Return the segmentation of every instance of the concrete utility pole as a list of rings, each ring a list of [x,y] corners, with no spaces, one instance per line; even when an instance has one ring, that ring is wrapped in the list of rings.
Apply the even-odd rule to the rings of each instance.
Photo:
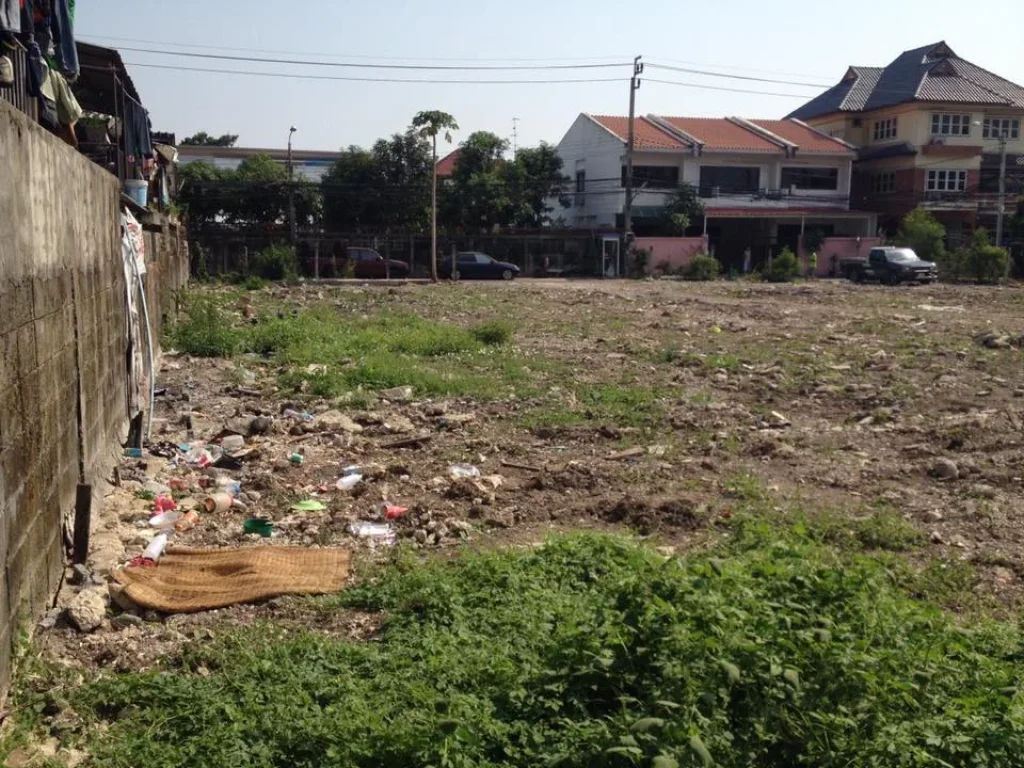
[[[633,73],[630,83],[629,114],[628,121],[628,134],[626,150],[626,168],[624,214],[624,244],[628,247],[632,231],[633,179],[633,156],[635,141],[635,131],[634,127],[635,115],[635,95],[640,86],[640,76],[643,71],[642,56],[637,56],[634,60]]]
[[[1002,130],[1000,137],[1000,167],[998,187],[997,221],[996,232],[996,245],[1002,248],[1005,211],[1006,176],[1007,168],[1007,149],[1008,131]],[[1007,277],[1009,273],[1009,261],[1007,267]]]
[[[513,156],[515,160],[517,153],[517,146],[518,126],[518,122],[521,120],[517,117],[512,117],[513,127],[512,137],[513,143]]]
[[[297,229],[295,199],[295,193],[293,181],[293,169],[292,140],[294,133],[298,130],[293,126],[289,130],[287,164],[289,195],[289,213],[290,235],[291,242],[294,246],[297,240]]]

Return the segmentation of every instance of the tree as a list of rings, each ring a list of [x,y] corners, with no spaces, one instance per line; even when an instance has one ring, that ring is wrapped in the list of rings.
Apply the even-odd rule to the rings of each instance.
[[[431,207],[431,272],[433,281],[438,281],[437,268],[437,175],[436,171],[437,159],[437,137],[442,132],[446,142],[452,143],[451,131],[458,130],[458,125],[454,117],[446,112],[436,111],[422,111],[413,117],[412,127],[418,130],[420,136],[432,140],[432,184]]]
[[[555,147],[544,143],[535,148],[525,148],[518,151],[513,162],[505,165],[503,170],[513,207],[510,225],[528,228],[537,228],[551,224],[550,214],[555,209],[548,203],[555,199],[565,209],[572,203],[566,193],[568,178],[562,172],[563,162]]]
[[[665,236],[683,236],[688,228],[696,222],[702,220],[705,213],[705,208],[695,188],[687,182],[683,182],[670,196],[666,202],[661,215],[660,228]]]
[[[985,228],[979,228],[974,231],[972,246],[965,252],[964,270],[973,277],[976,281],[986,283],[997,283],[1005,274],[1010,260],[1007,251],[1001,247],[993,245]]]
[[[895,239],[899,245],[912,248],[921,259],[938,263],[943,261],[946,251],[944,241],[946,232],[942,224],[938,222],[930,212],[921,208],[917,208],[905,216]]]
[[[225,134],[219,137],[214,137],[204,132],[199,132],[192,136],[186,138],[181,141],[181,145],[188,146],[234,147],[239,137],[238,135]]]
[[[224,218],[226,205],[232,199],[225,189],[226,175],[232,175],[232,172],[221,171],[209,163],[198,161],[181,165],[178,172],[179,180],[178,202],[184,208],[193,227],[201,228]]]
[[[380,175],[375,157],[371,152],[356,146],[350,146],[325,174],[321,183],[324,201],[324,218],[325,228],[336,231],[357,233],[377,231],[380,224]]]
[[[284,167],[267,155],[257,154],[245,159],[235,171],[234,178],[237,195],[237,219],[239,223],[256,224],[277,224],[286,220],[288,208],[288,173]]]
[[[460,147],[459,158],[452,175],[445,202],[445,220],[451,226],[458,226],[470,231],[489,231],[495,227],[508,225],[512,215],[513,201],[509,194],[508,178],[505,172],[504,154],[510,145],[507,141],[490,132],[480,131],[470,135]]]

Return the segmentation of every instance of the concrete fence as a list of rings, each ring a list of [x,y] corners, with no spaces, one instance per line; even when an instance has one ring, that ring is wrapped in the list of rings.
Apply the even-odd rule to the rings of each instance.
[[[636,238],[633,245],[639,249],[644,249],[650,252],[646,271],[649,273],[655,270],[666,272],[674,271],[687,265],[696,254],[708,252],[708,239],[705,235],[700,237],[658,237]]]
[[[33,622],[49,605],[60,582],[66,559],[66,528],[73,516],[77,484],[105,476],[127,430],[127,383],[126,288],[119,223],[120,189],[117,179],[4,103],[0,103],[0,570],[0,695],[9,683],[12,645],[23,622]],[[173,289],[183,286],[188,274],[187,251],[175,228],[168,226],[147,234],[148,289],[152,320],[158,330],[173,307]]]
[[[881,238],[859,237],[830,237],[824,239],[818,249],[818,264],[815,273],[818,277],[839,276],[838,265],[842,259],[859,258],[866,259],[871,249],[885,243]],[[808,265],[810,253],[801,242],[798,255],[801,265]],[[832,265],[836,265],[834,273]]]

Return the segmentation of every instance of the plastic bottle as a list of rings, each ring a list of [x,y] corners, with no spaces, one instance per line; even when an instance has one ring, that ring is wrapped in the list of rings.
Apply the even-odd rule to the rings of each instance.
[[[231,494],[224,492],[219,492],[210,495],[203,502],[205,510],[209,513],[216,513],[225,512],[230,509],[235,505],[236,501]]]
[[[449,467],[449,474],[452,479],[478,479],[481,475],[480,471],[476,466],[465,464],[457,464]]]
[[[230,477],[225,475],[221,475],[216,478],[215,484],[218,490],[236,496],[241,493],[241,484]]]
[[[336,485],[337,489],[344,491],[351,490],[361,482],[363,481],[363,476],[360,474],[348,474],[339,479]]]
[[[154,537],[143,553],[142,558],[156,563],[165,551],[169,538],[167,534],[161,533]]]

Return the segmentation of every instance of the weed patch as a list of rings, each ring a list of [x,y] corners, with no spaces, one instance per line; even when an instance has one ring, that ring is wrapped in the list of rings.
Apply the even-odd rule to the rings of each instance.
[[[718,558],[665,559],[653,551],[615,537],[573,536],[536,549],[480,554],[427,564],[395,562],[379,580],[321,603],[384,613],[390,618],[378,642],[358,643],[264,627],[243,629],[185,647],[166,671],[140,674],[103,673],[99,679],[68,688],[66,695],[80,722],[61,737],[87,744],[97,764],[108,766],[313,766],[700,766],[787,768],[798,765],[1012,767],[1024,752],[1024,716],[1019,689],[1019,629],[980,621],[964,631],[937,609],[904,593],[881,562],[870,557],[837,558],[832,551],[798,537],[770,541],[745,535]],[[17,705],[30,712],[53,708],[43,680],[17,692]]]

